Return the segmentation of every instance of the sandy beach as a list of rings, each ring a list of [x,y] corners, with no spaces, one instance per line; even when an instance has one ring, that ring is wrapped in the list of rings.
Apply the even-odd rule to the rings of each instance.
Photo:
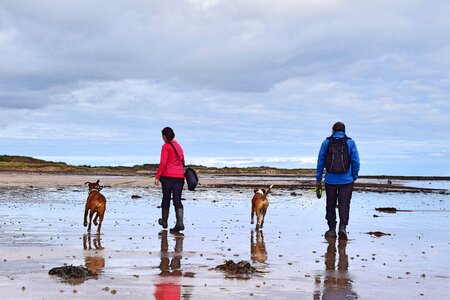
[[[406,188],[387,192],[383,187],[377,190],[366,190],[362,187],[355,192],[352,199],[348,241],[325,240],[323,234],[326,229],[324,199],[317,199],[309,183],[312,178],[238,178],[217,176],[200,178],[202,184],[195,192],[183,191],[186,229],[183,235],[174,235],[162,230],[157,221],[160,215],[161,189],[154,186],[151,178],[142,176],[97,176],[1,173],[0,178],[0,287],[3,299],[59,299],[72,298],[107,299],[235,299],[444,299],[450,294],[450,231],[447,227],[450,214],[450,200],[448,181],[434,182],[406,182],[394,181],[393,185]],[[105,188],[101,191],[107,198],[107,209],[101,235],[87,234],[82,222],[87,192],[83,182],[100,179]],[[275,183],[264,228],[257,231],[250,223],[250,200],[253,194],[252,186],[267,186]],[[49,270],[66,264],[85,267],[96,272],[99,276],[80,282],[66,282],[57,277],[48,275]],[[257,271],[248,279],[227,278],[223,272],[211,269],[229,259],[249,261]],[[395,207],[403,211],[388,213],[376,211],[376,207]],[[382,179],[360,180],[370,185],[383,185]],[[433,192],[413,191],[410,187],[439,189]],[[368,232],[379,232],[387,234],[379,237]],[[174,214],[172,210],[168,222],[174,223]]]

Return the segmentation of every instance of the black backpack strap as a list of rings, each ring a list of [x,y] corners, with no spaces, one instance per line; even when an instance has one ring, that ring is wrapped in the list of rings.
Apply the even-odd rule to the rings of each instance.
[[[342,138],[337,138],[332,136],[332,135],[326,138],[327,140],[332,141],[330,140],[335,140],[344,139],[346,141],[350,139],[351,139],[351,138],[344,134],[344,137]]]
[[[183,167],[185,167],[185,163],[184,160],[182,160],[175,147],[172,143],[168,142],[173,148],[175,152],[175,153],[180,161],[182,162]]]

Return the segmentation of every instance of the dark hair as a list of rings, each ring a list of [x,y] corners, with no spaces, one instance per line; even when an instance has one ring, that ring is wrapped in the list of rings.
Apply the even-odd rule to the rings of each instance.
[[[162,130],[162,134],[166,137],[168,141],[172,141],[174,139],[175,135],[175,134],[172,128],[168,127],[166,127]]]
[[[333,132],[337,132],[340,131],[345,132],[345,127],[344,123],[340,122],[336,122],[333,126],[332,128]]]

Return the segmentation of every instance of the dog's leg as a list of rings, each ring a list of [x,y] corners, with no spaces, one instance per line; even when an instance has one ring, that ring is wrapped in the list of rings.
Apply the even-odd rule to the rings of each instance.
[[[97,221],[99,217],[99,213],[100,212],[96,211],[96,214],[93,221],[93,223],[96,227],[98,225],[98,221]]]
[[[88,200],[86,203],[84,215],[84,222],[83,224],[85,228],[87,225],[87,220],[88,210],[89,212]]]
[[[102,222],[104,218],[105,207],[100,207],[98,211],[97,210],[97,214],[96,219],[98,216],[99,220],[98,226],[97,230],[97,233],[100,234],[100,233]]]
[[[257,210],[256,213],[256,229],[258,230],[260,227],[260,220],[261,214],[260,210]]]
[[[101,227],[103,219],[103,215],[101,215],[100,218],[97,230],[97,233],[100,234]]]
[[[90,233],[91,231],[91,225],[94,212],[92,211],[90,211],[89,216],[89,222],[87,231]]]
[[[255,209],[253,204],[252,203],[251,218],[251,224],[254,224],[254,219]]]
[[[263,228],[265,216],[267,208],[268,207],[264,208],[261,210],[261,223],[260,228]]]
[[[103,219],[104,219],[104,214],[107,206],[103,205],[97,208],[97,214],[96,219],[98,216],[99,220],[97,231],[99,235],[100,233],[101,227]]]

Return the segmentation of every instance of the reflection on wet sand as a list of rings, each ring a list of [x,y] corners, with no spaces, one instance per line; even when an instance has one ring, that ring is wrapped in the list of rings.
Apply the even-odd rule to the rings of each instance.
[[[358,295],[352,290],[352,280],[350,277],[348,270],[349,265],[348,260],[348,255],[346,254],[347,240],[338,240],[338,246],[336,251],[336,237],[327,239],[328,244],[327,251],[325,254],[325,272],[323,280],[322,298],[320,298],[320,288],[317,288],[313,299],[324,299],[324,300],[331,299],[335,300],[342,299],[358,299]],[[337,271],[336,269],[336,253],[338,253],[338,260]]]
[[[183,251],[184,234],[178,234],[174,235],[175,243],[174,251],[170,252],[169,249],[167,229],[160,232],[159,236],[161,240],[160,263],[159,268],[161,272],[159,275],[167,279],[161,280],[160,283],[155,284],[155,294],[154,292],[155,299],[188,299],[190,295],[189,293],[183,294],[181,293],[180,278],[183,275],[181,269],[181,262]]]
[[[253,262],[265,263],[267,259],[267,253],[265,244],[264,240],[263,231],[258,229],[256,231],[256,242],[255,244],[254,235],[254,231],[255,230],[251,229],[251,239],[250,237],[251,245],[251,258]]]
[[[103,251],[95,251],[95,254],[89,251],[85,251],[85,267],[89,270],[97,274],[98,275],[102,273],[105,266],[105,260],[103,256]],[[103,250],[104,248],[102,247],[100,234],[95,234],[93,239],[93,243],[92,242],[90,233],[83,235],[83,250]],[[94,246],[92,249],[92,243]]]

